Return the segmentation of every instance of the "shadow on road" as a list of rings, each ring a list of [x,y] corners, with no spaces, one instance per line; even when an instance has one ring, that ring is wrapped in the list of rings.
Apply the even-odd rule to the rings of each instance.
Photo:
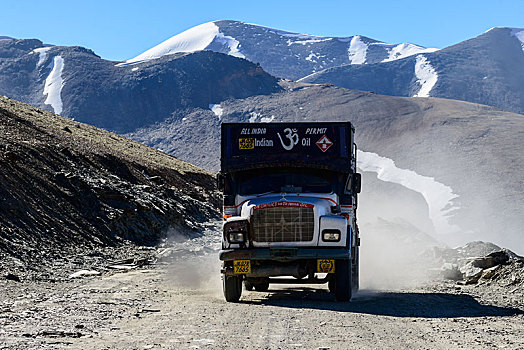
[[[524,310],[515,308],[501,307],[481,304],[471,296],[463,294],[433,293],[403,292],[388,292],[362,291],[356,294],[349,303],[339,303],[334,301],[333,295],[324,290],[305,288],[297,289],[281,289],[272,291],[268,294],[260,294],[261,298],[243,302],[247,303],[269,305],[296,308],[304,308],[389,316],[435,318],[496,316],[507,316],[524,314]]]

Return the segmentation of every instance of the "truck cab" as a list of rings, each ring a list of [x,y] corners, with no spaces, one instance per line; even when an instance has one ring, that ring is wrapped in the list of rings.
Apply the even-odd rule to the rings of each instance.
[[[222,276],[224,296],[227,301],[236,302],[241,298],[243,282],[246,290],[268,291],[270,284],[326,284],[338,301],[349,301],[354,291],[358,290],[359,270],[359,233],[356,219],[357,195],[360,191],[361,176],[356,171],[356,145],[354,141],[354,129],[350,122],[314,123],[223,123],[221,133],[221,169],[217,176],[217,183],[223,194],[223,218],[222,245],[219,255],[222,265]]]

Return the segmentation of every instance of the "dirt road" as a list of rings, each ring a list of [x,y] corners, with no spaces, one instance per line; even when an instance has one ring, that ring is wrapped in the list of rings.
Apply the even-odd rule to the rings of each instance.
[[[326,286],[304,286],[292,289],[288,286],[271,286],[269,292],[244,292],[240,303],[226,303],[222,295],[217,254],[219,239],[216,225],[210,225],[208,233],[190,240],[185,237],[174,237],[157,248],[157,264],[118,272],[105,272],[101,275],[61,281],[21,282],[2,280],[0,286],[0,349],[301,349],[487,349],[491,348],[524,349],[524,294],[520,287],[504,289],[489,284],[457,286],[454,282],[437,281],[391,290],[362,290],[348,303],[336,303]]]
[[[488,296],[473,287],[462,290],[444,284],[428,289],[396,291],[362,291],[348,304],[336,303],[326,289],[303,288],[299,289],[271,288],[272,293],[245,292],[241,302],[236,304],[226,303],[218,291],[202,285],[197,288],[177,285],[172,277],[169,265],[161,265],[152,269],[140,270],[57,284],[49,283],[22,285],[11,282],[3,287],[7,293],[2,293],[0,347],[12,349],[36,348],[107,349],[311,349],[361,349],[394,348],[414,349],[495,348],[524,349],[524,317],[521,309],[494,305],[501,302],[487,301]]]

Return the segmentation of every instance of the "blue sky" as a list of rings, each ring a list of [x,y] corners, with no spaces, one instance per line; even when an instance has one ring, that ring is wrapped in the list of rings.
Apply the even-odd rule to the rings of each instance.
[[[172,1],[154,0],[144,1],[98,0],[78,1],[0,0],[0,34],[18,38],[37,38],[47,43],[59,45],[77,45],[90,48],[105,59],[122,60],[133,57],[166,39],[195,25],[218,19],[232,19],[290,31],[325,36],[348,36],[358,34],[391,43],[409,42],[428,47],[442,48],[478,35],[495,26],[524,27],[524,0],[462,0],[416,1],[410,0],[376,1],[371,0],[321,1],[300,0],[296,1],[274,0],[244,1]]]

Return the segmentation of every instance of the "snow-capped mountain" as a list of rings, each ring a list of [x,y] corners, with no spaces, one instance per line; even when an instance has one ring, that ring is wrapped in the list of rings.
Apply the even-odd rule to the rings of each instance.
[[[313,83],[328,83],[343,87],[397,96],[422,97],[441,97],[485,104],[519,113],[524,113],[524,29],[510,28],[494,28],[477,37],[440,50],[423,47],[408,43],[388,44],[360,35],[345,37],[323,37],[289,32],[236,21],[215,21],[199,25],[173,37],[139,55],[120,64],[129,65],[153,60],[181,52],[192,52],[202,50],[210,50],[246,59],[259,64],[264,70],[277,77]]]
[[[90,50],[79,47],[46,46],[39,40],[25,40],[7,39],[0,41],[0,94],[100,127],[118,132],[130,132],[137,128],[161,121],[181,111],[196,108],[208,108],[210,104],[217,104],[224,100],[281,91],[276,79],[251,62],[224,54],[207,51],[169,55],[156,60],[125,66],[116,66],[116,62],[104,60]]]
[[[347,88],[398,96],[428,97],[438,97],[468,101],[484,104],[519,113],[524,113],[524,29],[510,28],[494,28],[479,36],[432,53],[420,53],[397,61],[376,63],[371,65],[344,65],[323,70],[306,77],[300,81],[312,83],[328,83]]]
[[[483,101],[515,106],[523,95],[517,87],[523,76],[520,69],[524,67],[521,30],[494,29],[479,37],[436,52],[419,53],[401,58],[408,50],[375,51],[384,45],[374,44],[366,37],[324,38],[283,32],[267,28],[226,21],[231,26],[228,32],[220,21],[205,25],[127,62],[113,62],[104,60],[86,48],[43,45],[39,40],[0,39],[0,94],[120,133],[214,171],[218,163],[218,140],[220,122],[255,122],[349,120],[355,123],[360,150],[361,170],[368,174],[367,179],[388,187],[389,199],[381,192],[376,193],[380,203],[372,203],[371,215],[376,215],[378,206],[382,216],[401,217],[425,232],[430,229],[470,239],[487,239],[523,249],[520,238],[524,197],[522,139],[524,116],[481,105],[443,99],[393,97],[344,89],[339,87],[278,80],[263,70],[263,64],[300,76],[311,71],[313,62],[307,59],[313,46],[337,53],[331,57],[333,65],[343,61],[342,66],[326,69],[302,80],[307,81],[323,77],[358,83],[358,89],[394,94],[400,91],[406,96],[434,96],[435,91],[446,91],[446,97],[468,99],[476,96]],[[241,31],[252,31],[256,41],[242,41]],[[420,189],[420,183],[427,183],[432,192],[428,193]],[[504,232],[500,240],[489,235]],[[364,195],[360,207],[366,207]],[[482,88],[478,80],[487,81]]]
[[[130,64],[154,59],[167,55],[183,52],[192,52],[202,50],[211,50],[243,58],[260,64],[265,71],[279,78],[299,79],[320,70],[346,64],[367,64],[392,61],[419,53],[436,51],[416,45],[407,43],[395,44],[388,44],[359,35],[346,37],[322,37],[305,34],[293,33],[251,24],[235,21],[223,20],[205,23],[189,29],[171,38],[135,57],[121,64]]]

